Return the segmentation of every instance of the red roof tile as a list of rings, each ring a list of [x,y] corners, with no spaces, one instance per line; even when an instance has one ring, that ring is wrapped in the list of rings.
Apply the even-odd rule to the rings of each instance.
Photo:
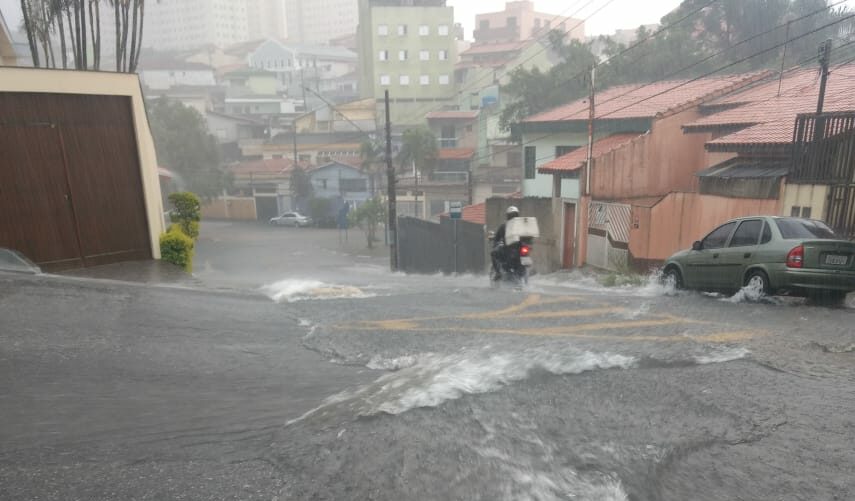
[[[598,119],[652,118],[692,104],[699,104],[740,88],[768,74],[768,72],[708,78],[694,81],[680,80],[612,87],[597,94],[596,109]],[[588,120],[589,107],[586,98],[527,118],[522,123]]]
[[[284,158],[280,159],[271,159],[250,161],[246,161],[229,167],[232,172],[236,174],[242,174],[247,175],[251,173],[256,174],[267,174],[271,175],[280,174],[289,174],[293,167],[293,162],[291,159]],[[300,167],[307,168],[308,164],[302,163]]]
[[[538,171],[542,173],[553,173],[574,171],[582,167],[587,159],[587,147],[583,146],[550,162],[541,166]],[[596,158],[620,147],[640,136],[639,134],[617,134],[600,139],[594,142],[593,147],[593,157]]]
[[[764,83],[711,104],[726,104],[749,103],[708,116],[685,126],[687,132],[704,130],[709,127],[745,125],[749,127],[707,143],[708,148],[720,151],[728,151],[728,147],[751,145],[782,145],[792,142],[796,114],[815,112],[819,88],[816,70],[800,70],[786,74],[781,84],[781,93],[779,97],[777,80]],[[855,77],[855,64],[834,68],[829,79],[824,108],[827,112],[855,110],[855,95],[852,91],[852,82]]]
[[[425,117],[429,120],[434,119],[474,119],[478,117],[480,113],[477,109],[472,111],[437,111],[428,113]]]
[[[438,157],[441,160],[467,160],[472,158],[475,153],[475,149],[469,148],[447,148],[445,149],[440,149]]]

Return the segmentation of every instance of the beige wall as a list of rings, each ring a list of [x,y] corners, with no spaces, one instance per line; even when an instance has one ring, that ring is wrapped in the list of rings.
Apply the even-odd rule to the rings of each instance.
[[[254,221],[257,219],[255,199],[251,197],[226,197],[218,199],[212,200],[202,205],[202,214],[203,220],[208,219],[241,220],[248,221]]]
[[[60,93],[71,94],[126,96],[131,98],[134,125],[149,229],[152,254],[155,259],[160,259],[159,236],[164,230],[162,202],[155,149],[149,126],[139,81],[137,75],[112,73],[22,68],[0,68],[0,92]]]
[[[671,193],[652,208],[632,207],[632,221],[630,233],[630,251],[634,259],[657,261],[663,261],[678,250],[689,248],[695,240],[699,240],[718,226],[733,218],[758,215],[778,215],[779,210],[779,200],[738,199],[692,193]]]
[[[661,119],[655,120],[650,133],[633,140],[630,144],[597,158],[592,169],[592,198],[599,200],[615,200],[662,195],[675,191],[698,191],[698,181],[695,174],[706,167],[707,157],[704,145],[709,139],[709,134],[683,134],[682,125],[695,120],[701,116],[695,108]]]
[[[779,215],[786,216],[790,216],[793,207],[811,207],[811,217],[815,219],[824,219],[826,212],[826,208],[828,193],[828,186],[824,185],[805,185],[785,184],[780,213]]]

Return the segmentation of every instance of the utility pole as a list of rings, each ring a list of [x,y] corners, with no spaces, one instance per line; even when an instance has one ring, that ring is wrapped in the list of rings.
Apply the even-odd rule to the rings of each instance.
[[[386,155],[388,186],[387,200],[388,200],[388,228],[390,251],[390,267],[392,272],[398,271],[397,238],[396,190],[396,179],[392,157],[392,143],[390,113],[390,102],[389,91],[385,90],[385,97],[386,139]]]
[[[821,76],[819,94],[817,108],[817,114],[823,113],[824,102],[829,71],[829,67],[832,47],[832,40],[828,38],[819,48],[819,62],[821,66]]]
[[[295,169],[298,165],[299,161],[298,151],[297,128],[296,122],[295,121],[293,132],[293,160]]]
[[[588,125],[588,135],[587,156],[585,176],[585,195],[591,195],[591,178],[593,154],[594,130],[595,108],[595,87],[596,65],[592,65],[590,72],[589,114]]]

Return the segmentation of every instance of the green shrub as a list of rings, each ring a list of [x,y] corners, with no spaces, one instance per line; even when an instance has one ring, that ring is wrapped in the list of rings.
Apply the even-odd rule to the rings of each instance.
[[[194,242],[192,238],[183,232],[181,226],[177,224],[172,224],[168,231],[160,236],[161,260],[180,266],[190,273],[192,270],[192,265],[194,250]]]
[[[171,221],[181,226],[182,231],[188,236],[194,240],[199,237],[199,231],[201,216],[201,205],[200,200],[195,194],[188,192],[181,192],[169,195],[169,201],[173,205],[173,209],[170,214]]]

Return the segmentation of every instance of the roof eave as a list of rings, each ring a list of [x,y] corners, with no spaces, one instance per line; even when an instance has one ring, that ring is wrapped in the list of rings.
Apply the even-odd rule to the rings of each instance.
[[[705,148],[708,152],[715,153],[741,153],[745,154],[760,153],[766,154],[773,153],[784,155],[788,154],[793,143],[744,143],[713,143],[705,144]]]

